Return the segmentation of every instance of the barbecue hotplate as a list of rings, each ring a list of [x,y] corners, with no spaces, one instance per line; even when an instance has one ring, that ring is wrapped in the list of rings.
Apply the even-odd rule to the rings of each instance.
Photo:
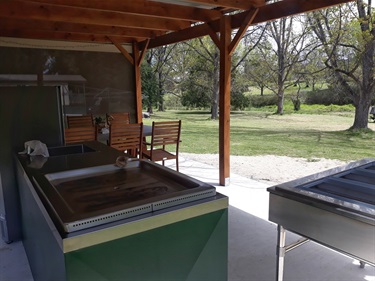
[[[315,183],[310,184],[301,186],[300,188],[321,194],[325,195],[329,195],[339,197],[348,200],[353,200],[375,205],[375,164],[373,163],[364,167],[344,172],[334,176],[329,177]]]
[[[367,161],[359,165],[356,163],[354,167],[350,165],[333,169],[297,180],[286,183],[275,187],[276,189],[290,192],[312,198],[330,203],[339,205],[343,207],[349,208],[355,211],[363,212],[373,216],[375,215],[375,161],[371,162]]]
[[[113,165],[107,165],[47,174],[43,177],[49,182],[45,185],[37,184],[47,202],[49,207],[62,225],[66,233],[113,221],[131,217],[213,196],[217,193],[215,187],[208,185],[186,176],[147,161],[130,161],[126,168],[120,168]]]

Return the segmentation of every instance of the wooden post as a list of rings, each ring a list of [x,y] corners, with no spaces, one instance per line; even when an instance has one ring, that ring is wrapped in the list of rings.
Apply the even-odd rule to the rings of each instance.
[[[135,84],[136,104],[136,119],[137,123],[143,122],[142,121],[142,96],[141,75],[141,70],[140,66],[141,62],[140,55],[140,51],[137,43],[135,42],[133,43],[133,47],[134,67],[134,74]]]
[[[224,186],[229,184],[230,170],[230,99],[231,77],[231,56],[229,50],[229,46],[231,42],[231,32],[230,17],[226,16],[222,16],[220,23],[220,81],[219,104],[219,174],[219,184]]]

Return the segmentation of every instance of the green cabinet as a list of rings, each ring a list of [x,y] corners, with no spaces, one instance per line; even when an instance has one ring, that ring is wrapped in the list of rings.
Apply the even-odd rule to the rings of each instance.
[[[35,281],[42,280],[65,280],[74,281],[94,280],[169,281],[185,280],[198,281],[227,281],[228,241],[228,198],[218,193],[214,197],[196,201],[149,214],[112,223],[105,227],[94,228],[67,235],[59,232],[45,208],[34,187],[33,181],[23,169],[22,165],[18,161],[18,181],[22,213],[23,241],[25,249]]]

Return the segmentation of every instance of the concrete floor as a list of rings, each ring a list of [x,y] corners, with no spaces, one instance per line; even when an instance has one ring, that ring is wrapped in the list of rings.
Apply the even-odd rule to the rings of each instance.
[[[208,165],[192,161],[188,159],[180,159],[180,172],[216,186],[218,192],[229,196],[229,242],[228,281],[261,281],[275,280],[276,262],[276,225],[268,221],[268,193],[265,184],[233,174],[231,176],[231,185],[226,187],[218,186],[218,170]],[[375,281],[375,268],[367,265],[362,270],[359,266],[359,262],[312,242],[310,242],[288,253],[285,259],[284,280],[293,281]],[[33,280],[22,242],[7,244],[0,241],[0,281],[29,281]],[[296,241],[299,237],[288,232],[287,239],[288,243]],[[170,168],[174,168],[174,164],[170,164]]]

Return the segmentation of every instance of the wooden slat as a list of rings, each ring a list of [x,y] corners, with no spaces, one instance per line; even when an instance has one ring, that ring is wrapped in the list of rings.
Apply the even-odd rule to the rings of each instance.
[[[93,120],[93,116],[91,115],[84,115],[80,116],[67,116],[67,123],[69,128],[80,127],[93,127],[94,125]]]
[[[76,127],[72,128],[65,128],[64,132],[65,140],[65,144],[77,143],[81,143],[87,141],[92,141],[96,140],[96,131],[95,127]]]
[[[117,123],[125,124],[129,124],[130,122],[130,113],[128,112],[116,112],[114,113],[107,113],[106,116],[107,122],[109,125]]]
[[[153,146],[161,146],[169,144],[175,144],[179,143],[180,139],[180,137],[181,121],[172,121],[168,122],[153,122],[152,143]]]
[[[137,154],[142,155],[143,128],[143,123],[129,124],[114,123],[110,125],[109,142],[109,146],[121,151],[126,151],[134,156],[137,156]]]

